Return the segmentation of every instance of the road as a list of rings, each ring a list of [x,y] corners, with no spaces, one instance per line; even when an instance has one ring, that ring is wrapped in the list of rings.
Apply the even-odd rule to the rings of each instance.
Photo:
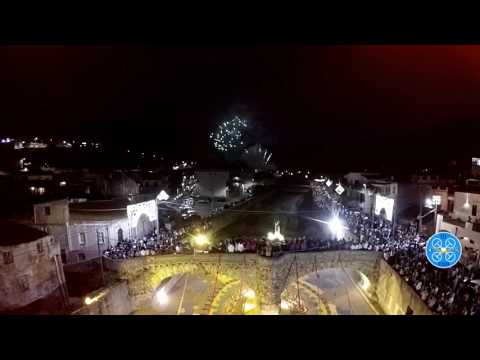
[[[188,279],[185,277],[176,284],[174,288],[169,291],[167,295],[167,300],[165,304],[159,304],[154,301],[145,307],[134,312],[134,315],[176,315],[185,284],[185,279],[187,282],[187,286],[185,289],[185,294],[182,308],[180,314],[186,315],[199,314],[206,304],[208,308],[208,297],[213,287],[213,279],[207,277],[203,278],[189,274]]]
[[[303,279],[308,283],[316,287],[320,291],[322,298],[326,300],[333,311],[331,312],[341,315],[375,315],[376,311],[372,307],[363,294],[361,289],[357,286],[361,281],[360,275],[356,272],[349,269],[336,268],[332,269],[319,270],[318,275],[314,273]]]

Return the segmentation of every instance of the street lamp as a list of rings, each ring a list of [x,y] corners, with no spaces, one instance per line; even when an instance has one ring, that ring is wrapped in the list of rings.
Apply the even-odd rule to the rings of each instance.
[[[430,198],[428,198],[425,200],[425,204],[427,208],[433,209],[434,215],[434,219],[435,233],[437,230],[437,211],[438,207],[441,203],[441,196],[439,195],[434,195]]]

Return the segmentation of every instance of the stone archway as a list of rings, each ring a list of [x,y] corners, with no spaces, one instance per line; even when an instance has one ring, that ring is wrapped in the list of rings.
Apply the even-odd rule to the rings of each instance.
[[[137,223],[136,229],[137,237],[140,238],[140,239],[153,233],[154,229],[154,226],[147,215],[143,214],[139,216]]]

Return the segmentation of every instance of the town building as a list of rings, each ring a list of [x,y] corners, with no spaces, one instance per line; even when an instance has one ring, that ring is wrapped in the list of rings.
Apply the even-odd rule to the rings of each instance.
[[[386,178],[377,173],[370,173],[352,172],[345,175],[344,178],[347,182],[346,187],[346,196],[350,206],[359,207],[363,211],[370,214],[384,215],[388,220],[393,221],[395,214],[395,206],[397,201],[398,191],[398,183],[391,179]]]
[[[448,203],[446,211],[442,206],[443,213],[439,213],[437,216],[436,231],[448,231],[458,236],[465,248],[471,248],[480,251],[480,190],[467,189],[455,191],[453,195],[448,195]],[[435,194],[442,194],[441,192],[435,191]]]
[[[0,313],[51,313],[67,307],[68,297],[65,278],[60,257],[60,245],[55,237],[37,229],[13,222],[1,221],[2,235],[0,242]]]
[[[142,238],[151,234],[158,228],[158,210],[156,202],[153,198],[143,197],[129,198],[123,198],[99,201],[86,201],[74,202],[66,200],[51,201],[34,205],[34,226],[54,235],[59,241],[61,248],[62,259],[64,263],[73,263],[85,261],[100,257],[104,250],[116,245],[119,240]]]

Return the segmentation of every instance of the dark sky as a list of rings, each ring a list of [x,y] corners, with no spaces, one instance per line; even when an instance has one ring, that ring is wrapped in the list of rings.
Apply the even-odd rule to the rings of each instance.
[[[162,48],[135,46],[124,47],[24,46],[0,47],[1,134],[84,134],[106,138],[118,143],[129,142],[204,156],[208,150],[208,133],[217,122],[230,118],[235,113],[240,113],[258,128],[259,137],[274,150],[273,160],[279,163],[297,162],[301,164],[346,164],[358,167],[391,164],[410,164],[416,160],[442,161],[472,152],[480,153],[480,144],[477,140],[480,128],[480,46],[294,46],[223,48]]]

